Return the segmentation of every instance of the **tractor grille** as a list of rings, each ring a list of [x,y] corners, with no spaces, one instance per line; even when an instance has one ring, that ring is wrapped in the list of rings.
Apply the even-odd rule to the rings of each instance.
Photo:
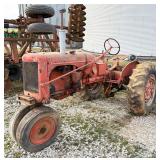
[[[36,62],[23,62],[23,86],[24,90],[35,92],[38,92],[38,63]]]

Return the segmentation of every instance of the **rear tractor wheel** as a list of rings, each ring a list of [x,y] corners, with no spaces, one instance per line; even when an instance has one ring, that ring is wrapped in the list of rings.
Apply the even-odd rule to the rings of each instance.
[[[151,112],[155,109],[155,104],[154,106],[156,94],[156,75],[155,64],[150,62],[151,63],[147,62],[146,63],[142,63],[137,65],[137,66],[133,71],[132,75],[130,77],[130,81],[128,87],[128,97],[129,107],[131,112],[137,115],[143,115],[147,114]]]

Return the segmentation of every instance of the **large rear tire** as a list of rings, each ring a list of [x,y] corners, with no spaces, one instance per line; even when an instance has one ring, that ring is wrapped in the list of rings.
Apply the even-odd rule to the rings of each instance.
[[[130,81],[128,85],[128,96],[129,108],[131,112],[137,115],[143,115],[148,114],[154,110],[155,104],[154,106],[156,94],[156,75],[155,64],[150,62],[145,62],[147,63],[142,63],[137,65],[132,74],[130,77]]]

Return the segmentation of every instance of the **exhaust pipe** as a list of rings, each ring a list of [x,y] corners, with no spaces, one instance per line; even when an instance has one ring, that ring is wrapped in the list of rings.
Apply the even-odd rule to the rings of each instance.
[[[66,41],[66,34],[64,29],[63,28],[63,15],[66,11],[67,10],[64,9],[60,10],[61,18],[61,24],[59,32],[59,40],[60,52],[61,54],[65,54],[66,44],[65,39]]]
[[[65,54],[66,45],[65,41],[66,37],[66,34],[64,30],[59,30],[59,38],[60,52],[61,54]]]

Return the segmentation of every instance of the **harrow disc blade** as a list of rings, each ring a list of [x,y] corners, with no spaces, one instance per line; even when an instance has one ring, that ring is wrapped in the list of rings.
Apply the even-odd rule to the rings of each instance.
[[[85,26],[86,24],[84,21],[80,22],[75,21],[77,20],[72,20],[71,23],[72,25],[81,26]]]
[[[78,30],[71,30],[70,32],[74,34],[78,34],[77,33],[85,31],[85,28],[83,27],[81,28],[76,29]]]
[[[80,7],[82,9],[80,10],[85,10],[87,8],[82,4],[77,4],[73,6],[76,8]]]
[[[71,40],[75,42],[84,42],[84,39],[83,38],[71,37],[70,36],[70,40]]]
[[[69,12],[78,16],[79,15],[83,16],[86,15],[86,12],[81,10],[82,11],[80,11],[76,9],[73,9]]]
[[[73,14],[71,17],[71,22],[73,20],[74,21],[81,22],[87,20],[85,19],[87,18],[82,15],[76,16],[78,15]]]

